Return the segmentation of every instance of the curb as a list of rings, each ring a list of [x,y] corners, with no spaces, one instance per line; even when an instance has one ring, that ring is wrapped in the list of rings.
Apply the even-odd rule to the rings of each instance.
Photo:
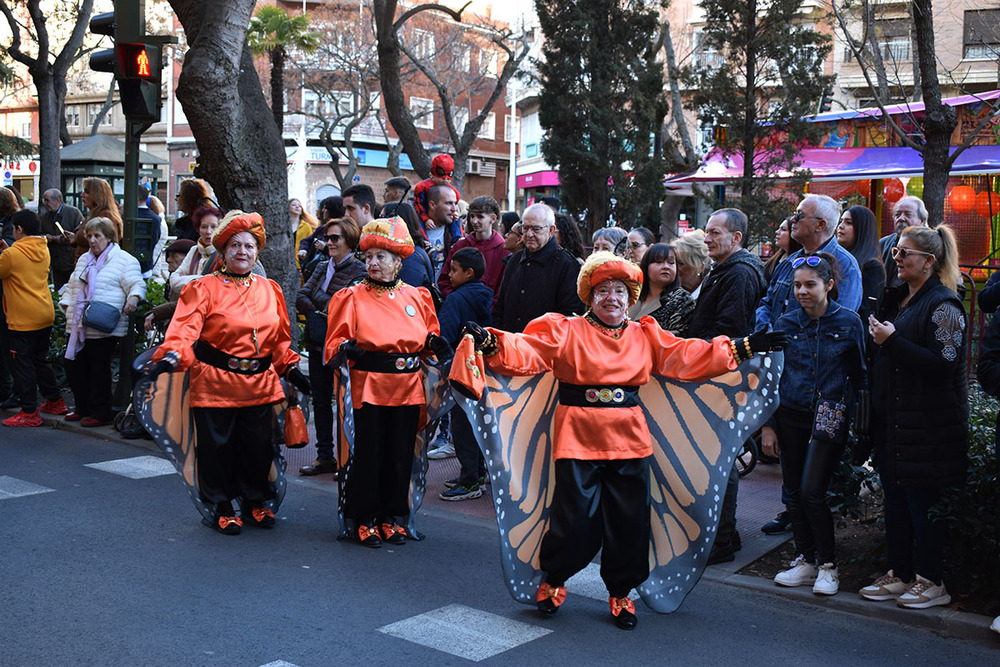
[[[773,595],[825,609],[893,622],[902,625],[921,628],[942,636],[972,641],[994,648],[1000,648],[1000,636],[990,630],[993,618],[943,607],[920,610],[908,610],[891,603],[865,601],[854,592],[842,591],[834,596],[817,596],[807,587],[789,588],[777,586],[772,580],[736,573],[741,569],[783,544],[791,538],[790,534],[782,540],[771,543],[755,541],[751,548],[742,550],[733,562],[706,568],[702,576],[705,580],[745,589],[767,595]],[[57,430],[63,430],[132,446],[160,453],[155,443],[144,438],[126,439],[111,426],[86,428],[55,415],[41,415],[45,426]],[[492,522],[457,511],[434,508],[421,508],[423,515],[438,515],[479,524]],[[311,480],[294,477],[296,482],[314,489],[337,488],[319,484],[311,484]],[[16,414],[16,410],[0,410],[8,416]]]

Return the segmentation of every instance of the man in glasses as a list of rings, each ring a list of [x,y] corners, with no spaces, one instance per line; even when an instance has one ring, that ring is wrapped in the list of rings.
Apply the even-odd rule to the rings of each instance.
[[[892,214],[895,232],[879,239],[882,259],[886,272],[886,288],[895,287],[902,283],[897,276],[898,267],[892,256],[892,249],[896,247],[903,230],[910,226],[927,227],[928,212],[922,200],[914,196],[905,196],[896,202],[893,207]]]
[[[743,248],[741,243],[747,234],[748,218],[741,210],[731,208],[717,210],[709,219],[705,231],[705,243],[713,263],[702,283],[688,333],[689,337],[709,340],[721,335],[734,339],[750,335],[754,331],[755,309],[766,287],[763,275],[763,264],[758,257]],[[741,539],[736,527],[736,513],[739,478],[738,469],[734,466],[728,480],[715,541],[706,563],[710,565],[734,560],[736,552],[741,549]]]
[[[41,233],[47,240],[50,254],[53,285],[57,291],[67,283],[75,265],[72,238],[67,236],[65,232],[73,232],[83,220],[83,215],[78,209],[64,202],[62,193],[57,189],[49,189],[44,192],[40,213]]]
[[[793,263],[795,259],[825,252],[832,254],[837,260],[839,274],[837,303],[856,312],[860,306],[863,292],[860,268],[855,258],[846,250],[838,245],[835,232],[841,216],[841,205],[835,200],[825,195],[807,195],[798,206],[795,214],[790,218],[791,236],[804,246],[776,267],[765,295],[757,309],[755,330],[770,330],[782,315],[801,308],[792,291]],[[762,531],[768,534],[778,534],[790,529],[790,518],[785,510],[772,521],[762,527]],[[775,432],[770,426],[764,426],[761,440],[774,442]],[[784,503],[786,496],[783,490],[782,499]]]
[[[532,320],[546,313],[557,312],[565,315],[582,314],[585,309],[577,294],[577,282],[580,266],[574,257],[557,244],[554,237],[555,223],[554,211],[548,206],[539,202],[527,208],[522,216],[521,231],[525,248],[511,256],[507,264],[500,287],[500,293],[494,305],[492,317],[494,326],[503,330],[518,333]]]

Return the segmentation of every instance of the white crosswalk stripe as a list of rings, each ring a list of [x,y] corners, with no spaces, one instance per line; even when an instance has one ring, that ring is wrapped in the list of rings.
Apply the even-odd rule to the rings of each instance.
[[[609,595],[607,588],[600,575],[600,564],[592,562],[585,568],[572,577],[566,582],[567,594],[571,596],[578,595],[601,601],[607,602]],[[629,597],[635,600],[639,599],[638,594],[633,590]]]
[[[298,667],[298,665],[283,660],[274,661],[260,666],[263,667]]]
[[[13,477],[5,476],[0,476],[0,500],[20,497],[50,492],[55,491],[53,489],[28,482]]]
[[[155,456],[143,456],[86,464],[86,467],[126,477],[132,479],[142,479],[172,474],[176,472],[174,467],[168,460]]]
[[[452,604],[379,628],[380,632],[472,661],[481,661],[549,634],[553,631],[458,604]]]

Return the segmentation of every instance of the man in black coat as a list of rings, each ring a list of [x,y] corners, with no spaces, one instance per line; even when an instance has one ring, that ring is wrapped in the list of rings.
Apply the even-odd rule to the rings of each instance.
[[[51,262],[51,271],[54,288],[58,291],[67,282],[75,266],[74,258],[73,233],[84,219],[80,210],[64,202],[62,194],[58,189],[49,189],[43,193],[42,207],[40,212],[41,232],[47,239]]]
[[[720,335],[736,338],[750,335],[754,329],[756,308],[766,288],[763,276],[763,265],[759,258],[743,248],[741,244],[747,233],[748,220],[745,214],[737,209],[728,208],[716,211],[709,219],[706,228],[705,242],[713,262],[708,275],[703,282],[689,329],[689,336],[709,340]],[[720,521],[715,542],[708,558],[707,564],[733,561],[742,541],[736,528],[736,505],[739,479],[738,470],[735,464],[730,474],[720,514]]]
[[[521,227],[525,248],[511,256],[506,267],[492,315],[493,325],[501,330],[520,333],[531,320],[550,312],[557,312],[565,315],[582,314],[585,309],[577,294],[577,282],[580,266],[576,259],[557,244],[554,237],[555,221],[553,210],[544,204],[534,204],[524,211]]]

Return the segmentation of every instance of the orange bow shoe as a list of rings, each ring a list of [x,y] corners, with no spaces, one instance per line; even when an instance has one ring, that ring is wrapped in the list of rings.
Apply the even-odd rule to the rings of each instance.
[[[637,618],[635,614],[635,607],[634,602],[627,596],[625,597],[609,597],[609,603],[610,611],[618,628],[626,630],[631,630],[635,628],[637,624]]]
[[[538,610],[543,614],[549,616],[554,615],[565,600],[567,592],[565,586],[553,586],[544,581],[539,587],[536,593],[536,601]]]

